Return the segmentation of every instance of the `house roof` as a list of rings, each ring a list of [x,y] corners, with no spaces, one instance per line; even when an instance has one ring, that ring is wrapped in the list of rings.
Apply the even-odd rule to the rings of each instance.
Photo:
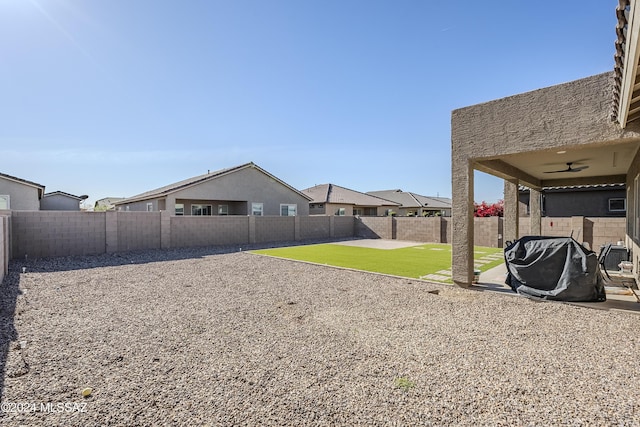
[[[16,182],[34,187],[36,187],[39,191],[39,196],[40,198],[44,194],[45,186],[37,183],[20,178],[9,175],[8,174],[0,173],[0,178],[2,178]]]
[[[640,8],[637,0],[619,0],[616,9],[616,15],[617,19],[614,61],[614,86],[612,120],[618,121],[623,128],[630,122],[640,118],[640,77],[639,73],[640,47],[639,41],[640,35]]]
[[[76,199],[79,201],[88,198],[85,196],[78,196],[70,194],[65,192],[60,191],[56,191],[54,192],[47,193],[42,197],[48,197],[56,195],[64,196],[69,198]]]
[[[362,206],[400,206],[398,203],[375,196],[353,190],[333,184],[329,183],[314,186],[301,191],[311,198],[311,203],[323,203],[342,204]]]
[[[190,178],[149,191],[127,198],[114,202],[114,206],[139,201],[160,198],[177,191],[211,180],[240,171],[244,169],[253,168],[261,172],[282,185],[299,194],[303,197],[308,199],[308,196],[269,173],[252,162],[212,172]]]
[[[450,198],[424,196],[410,192],[405,192],[399,189],[394,189],[392,190],[383,190],[366,192],[369,194],[399,203],[403,208],[422,208],[445,209],[451,209],[452,202]]]
[[[103,198],[96,201],[95,204],[96,206],[105,205],[113,205],[114,203],[125,199],[122,197],[106,197],[108,198]]]

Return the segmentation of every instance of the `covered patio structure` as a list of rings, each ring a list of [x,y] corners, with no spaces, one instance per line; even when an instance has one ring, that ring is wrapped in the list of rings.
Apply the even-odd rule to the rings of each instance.
[[[452,169],[453,204],[452,209],[453,281],[460,286],[469,286],[473,278],[474,221],[473,216],[474,190],[474,171],[478,170],[504,179],[505,216],[504,221],[504,242],[515,240],[524,235],[541,235],[540,191],[543,187],[623,183],[627,189],[627,209],[626,246],[632,249],[634,270],[636,277],[640,264],[640,128],[640,79],[638,75],[640,11],[638,0],[620,0],[615,11],[618,19],[614,71],[526,93],[454,110],[451,119]],[[521,184],[530,188],[530,230],[519,230],[518,189]]]

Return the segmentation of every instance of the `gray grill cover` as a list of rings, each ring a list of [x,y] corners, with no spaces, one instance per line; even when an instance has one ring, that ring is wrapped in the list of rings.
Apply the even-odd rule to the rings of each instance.
[[[505,249],[505,260],[508,272],[506,283],[516,292],[524,296],[542,299],[566,301],[606,301],[603,279],[596,254],[586,248],[570,237],[554,237],[526,236],[508,245]]]

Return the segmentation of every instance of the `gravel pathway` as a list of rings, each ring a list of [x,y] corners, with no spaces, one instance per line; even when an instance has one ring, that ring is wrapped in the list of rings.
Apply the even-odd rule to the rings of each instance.
[[[2,288],[0,351],[4,365],[0,425],[55,426],[327,425],[488,425],[495,426],[532,425],[640,425],[640,345],[637,315],[588,309],[560,303],[538,302],[516,297],[264,257],[244,252],[218,253],[172,250],[114,256],[83,257],[14,262]]]

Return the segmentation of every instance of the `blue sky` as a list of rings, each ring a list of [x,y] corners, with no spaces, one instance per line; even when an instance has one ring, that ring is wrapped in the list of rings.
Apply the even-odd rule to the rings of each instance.
[[[103,197],[127,197],[196,175],[252,161],[299,190],[328,182],[363,192],[396,188],[429,196],[451,197],[450,146],[450,115],[454,109],[613,70],[616,0],[589,0],[570,5],[550,0],[527,1],[299,0],[173,0],[0,0],[0,172],[44,184],[47,190],[90,195],[89,203]],[[502,180],[477,173],[475,200],[495,201],[502,198]]]

